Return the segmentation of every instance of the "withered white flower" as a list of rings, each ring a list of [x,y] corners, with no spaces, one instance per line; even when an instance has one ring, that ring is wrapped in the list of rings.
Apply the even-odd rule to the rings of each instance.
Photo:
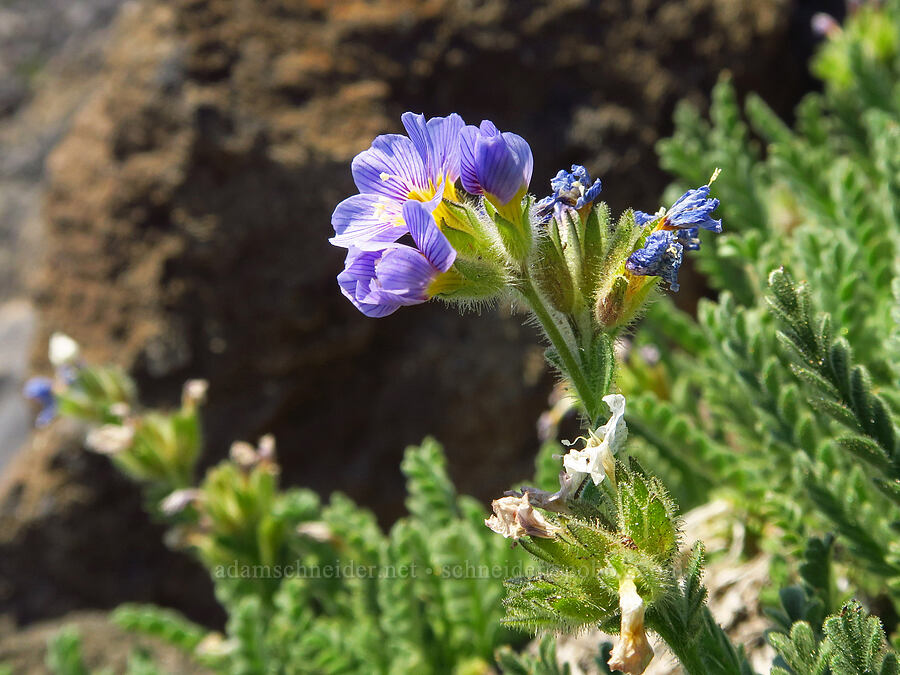
[[[124,402],[116,402],[110,406],[109,411],[111,414],[123,419],[129,416],[131,411],[129,404]]]
[[[66,334],[59,332],[54,332],[49,339],[48,355],[50,363],[55,367],[59,367],[74,364],[78,359],[80,355],[80,348],[77,342]]]
[[[230,459],[236,464],[243,469],[250,469],[258,463],[259,459],[256,450],[251,444],[244,441],[234,441],[230,448]]]
[[[563,458],[564,467],[567,473],[575,478],[577,484],[584,475],[590,475],[594,484],[598,485],[608,476],[614,485],[615,475],[615,455],[622,447],[627,437],[627,429],[624,418],[626,398],[619,394],[610,394],[602,399],[611,409],[611,415],[607,423],[590,432],[583,450],[570,450]]]
[[[331,529],[327,523],[320,521],[307,521],[297,526],[296,531],[299,535],[304,536],[319,542],[328,542],[334,540],[334,535]]]
[[[172,516],[182,511],[189,505],[197,501],[201,495],[201,490],[194,488],[185,488],[172,491],[160,504],[160,509],[166,516]]]
[[[270,434],[267,434],[259,439],[257,450],[258,457],[262,461],[274,461],[276,444],[274,435]]]
[[[524,536],[547,538],[553,538],[561,529],[547,521],[543,515],[533,509],[529,499],[529,495],[526,491],[522,496],[506,496],[493,501],[492,506],[494,513],[490,518],[485,520],[485,525],[495,532],[507,538],[518,539]]]
[[[207,380],[202,379],[192,379],[185,382],[182,392],[182,405],[189,408],[198,406],[203,404],[206,400],[209,385]]]
[[[619,595],[619,602],[621,614],[621,626],[619,638],[611,654],[608,664],[611,670],[617,670],[630,675],[639,675],[644,672],[654,656],[653,650],[647,638],[644,628],[644,620],[645,606],[644,601],[638,593],[632,577],[627,576],[620,582]]]
[[[564,471],[560,471],[559,476],[560,489],[555,492],[544,490],[534,487],[526,487],[520,490],[506,492],[504,496],[521,497],[526,497],[532,506],[557,513],[570,514],[571,512],[567,504],[568,499],[573,495],[578,486],[575,482],[574,477]]]
[[[227,640],[221,633],[209,633],[194,649],[195,653],[202,656],[218,657],[227,656],[236,650],[236,643],[232,640]]]
[[[130,448],[134,437],[134,427],[129,424],[120,425],[114,424],[107,424],[91,430],[88,434],[86,440],[86,446],[91,450],[100,454],[115,455]]]
[[[260,439],[256,447],[244,441],[237,441],[232,444],[230,450],[230,459],[243,470],[249,471],[259,466],[266,467],[271,473],[277,473],[278,468],[274,461],[275,457],[275,439],[273,435],[267,434]]]

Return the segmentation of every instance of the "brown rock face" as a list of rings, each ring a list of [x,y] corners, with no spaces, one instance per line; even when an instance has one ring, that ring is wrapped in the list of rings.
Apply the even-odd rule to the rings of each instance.
[[[656,167],[651,144],[667,131],[674,102],[686,96],[701,101],[722,69],[730,69],[742,89],[753,88],[772,98],[771,74],[776,71],[780,100],[789,104],[803,89],[804,56],[788,53],[791,4],[775,0],[748,3],[635,1],[619,2],[500,0],[160,0],[129,7],[108,50],[107,77],[85,104],[48,162],[46,262],[40,272],[38,300],[44,335],[59,328],[79,339],[90,361],[118,361],[135,373],[148,404],[174,404],[184,378],[203,375],[212,383],[206,421],[210,461],[222,456],[230,440],[275,433],[287,481],[326,491],[341,488],[389,519],[400,511],[403,496],[398,464],[403,447],[432,433],[445,444],[460,489],[487,499],[528,473],[537,444],[534,422],[548,392],[549,376],[532,366],[539,358],[534,331],[506,311],[461,316],[438,305],[406,309],[384,320],[365,319],[340,295],[334,281],[343,253],[328,244],[331,210],[353,189],[348,162],[379,133],[399,131],[399,114],[408,108],[434,116],[457,110],[471,123],[487,117],[531,141],[537,163],[533,190],[540,195],[557,169],[578,161],[604,180],[605,195],[616,210],[632,203],[653,209],[665,179]],[[103,540],[104,534],[84,510],[80,536]],[[80,579],[85,605],[115,602],[89,594],[91,579]],[[144,581],[151,590],[169,573],[161,569]],[[105,574],[116,576],[122,560],[111,554]],[[71,579],[58,578],[55,594],[71,593]],[[45,612],[58,611],[48,596]],[[124,582],[121,599],[133,597]],[[146,570],[160,562],[148,555]],[[131,510],[135,498],[121,496]]]

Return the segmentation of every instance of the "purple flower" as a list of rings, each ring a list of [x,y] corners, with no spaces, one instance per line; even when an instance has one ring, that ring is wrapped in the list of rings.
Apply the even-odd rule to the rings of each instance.
[[[643,247],[632,252],[626,262],[626,269],[633,274],[639,276],[658,276],[668,283],[671,290],[676,292],[679,288],[678,274],[682,261],[683,247],[679,240],[679,234],[671,230],[658,230],[648,236]]]
[[[438,275],[450,269],[456,257],[456,252],[436,224],[428,204],[409,199],[402,207],[401,214],[416,247],[398,243],[364,244],[349,247],[345,268],[338,276],[338,282],[344,295],[366,316],[375,317],[387,316],[402,306],[422,303],[430,299],[429,288]]]
[[[394,242],[409,231],[401,211],[407,199],[432,204],[431,211],[440,206],[442,197],[457,201],[454,184],[459,175],[459,134],[465,123],[458,114],[426,120],[423,115],[407,112],[400,117],[409,135],[389,134],[376,137],[370,148],[357,155],[352,162],[352,175],[360,193],[343,200],[331,215],[335,236],[330,240],[333,245],[346,247],[357,246],[362,242]]]
[[[506,205],[518,196],[523,196],[530,182],[533,169],[533,155],[528,143],[518,135],[508,132],[501,133],[492,122],[484,120],[479,127],[467,126],[462,129],[459,140],[460,152],[460,172],[463,188],[472,195],[485,195],[498,206]]]
[[[536,206],[538,216],[543,220],[549,219],[554,212],[564,205],[578,209],[590,206],[599,195],[602,188],[601,180],[597,179],[591,182],[590,176],[585,167],[580,165],[572,165],[571,171],[560,170],[556,176],[551,180],[551,187],[554,191],[553,194],[539,201]]]
[[[25,397],[39,404],[40,410],[36,416],[35,427],[45,427],[53,420],[57,412],[57,401],[53,389],[53,379],[46,377],[33,377],[26,382],[23,388],[23,393]]]
[[[660,229],[680,229],[697,231],[699,227],[717,233],[722,232],[722,225],[721,220],[714,220],[710,214],[719,206],[719,199],[709,197],[711,187],[707,184],[699,188],[690,190],[685,193],[661,216],[640,211],[634,211],[635,223],[640,225],[662,218],[657,226]]]

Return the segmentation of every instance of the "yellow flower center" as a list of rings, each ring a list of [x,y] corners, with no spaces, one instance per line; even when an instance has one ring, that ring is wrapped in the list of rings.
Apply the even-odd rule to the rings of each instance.
[[[431,180],[427,189],[409,191],[408,198],[426,202],[434,198],[438,191],[443,188],[443,198],[433,212],[434,219],[439,228],[447,227],[469,233],[475,234],[469,223],[458,218],[445,204],[444,200],[459,202],[459,197],[455,184],[447,179],[445,175],[439,178],[437,188]]]

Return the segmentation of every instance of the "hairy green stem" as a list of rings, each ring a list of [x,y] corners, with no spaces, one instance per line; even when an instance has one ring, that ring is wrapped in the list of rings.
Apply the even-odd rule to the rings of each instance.
[[[696,634],[689,634],[685,632],[672,630],[673,624],[665,622],[652,622],[648,626],[660,635],[678,659],[685,671],[691,675],[741,675],[752,671],[746,661],[732,643],[725,632],[712,616],[708,606],[702,608],[702,621]]]
[[[520,291],[542,326],[544,331],[560,358],[565,368],[563,375],[567,376],[584,408],[590,427],[595,424],[594,416],[596,409],[595,394],[584,374],[581,362],[565,339],[559,326],[552,313],[530,278],[526,277]]]

